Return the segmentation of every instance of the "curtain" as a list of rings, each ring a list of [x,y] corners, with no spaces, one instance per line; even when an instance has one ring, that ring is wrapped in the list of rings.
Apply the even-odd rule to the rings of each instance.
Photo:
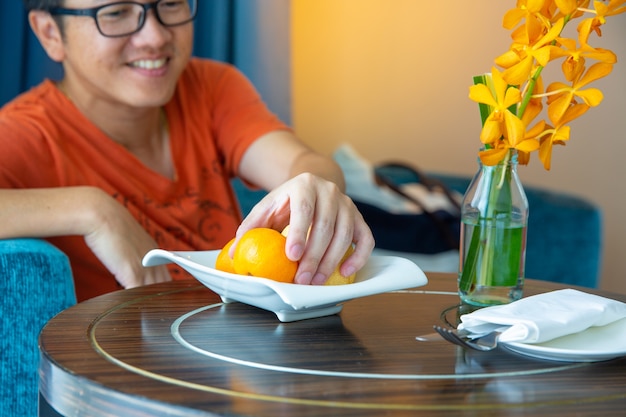
[[[195,22],[194,56],[216,59],[234,64],[249,77],[271,109],[285,122],[290,123],[290,67],[289,34],[290,0],[199,0],[198,15]],[[61,65],[49,59],[30,29],[21,0],[0,0],[0,106],[20,93],[38,84],[45,78],[60,79],[63,73]]]
[[[37,84],[46,77],[54,79],[60,78],[62,71],[61,66],[48,58],[30,29],[21,0],[0,1],[0,106],[23,91]]]
[[[257,88],[268,105],[283,121],[290,124],[291,118],[291,41],[290,10],[291,0],[236,0],[233,15],[234,22],[232,62],[246,74]]]

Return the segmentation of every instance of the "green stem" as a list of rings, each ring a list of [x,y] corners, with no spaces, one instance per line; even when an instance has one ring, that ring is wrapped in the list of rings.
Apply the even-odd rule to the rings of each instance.
[[[522,228],[512,229],[510,214],[513,210],[513,193],[511,187],[511,166],[512,150],[499,165],[491,167],[482,167],[482,177],[479,183],[472,186],[477,187],[475,197],[476,201],[463,203],[473,204],[478,213],[471,221],[471,225],[463,225],[465,231],[472,230],[468,241],[463,244],[463,252],[464,260],[459,280],[459,289],[466,294],[471,294],[477,286],[516,286],[520,265],[520,256],[524,239]]]
[[[544,66],[539,66],[536,70],[534,74],[529,81],[527,88],[527,90],[524,95],[521,103],[517,110],[517,116],[521,118],[525,111],[531,99],[537,82],[540,75],[543,70]]]
[[[498,249],[495,245],[497,238],[497,222],[498,209],[502,209],[501,198],[501,192],[507,181],[508,164],[511,158],[511,151],[509,151],[502,162],[493,168],[489,182],[488,188],[489,192],[487,207],[485,211],[485,225],[489,226],[479,228],[484,235],[481,239],[484,245],[483,252],[483,260],[481,264],[481,272],[477,282],[484,286],[493,285],[494,270],[493,272],[495,254]],[[512,203],[510,199],[505,204],[504,210],[511,211],[512,207]]]

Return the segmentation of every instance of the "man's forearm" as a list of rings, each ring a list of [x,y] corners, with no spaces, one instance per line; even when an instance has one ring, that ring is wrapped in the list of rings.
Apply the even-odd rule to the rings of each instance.
[[[0,189],[0,238],[31,237],[47,237],[69,235],[83,235],[87,233],[93,221],[94,212],[93,207],[97,207],[106,195],[99,189],[92,187],[64,187],[60,188],[26,189]]]
[[[344,192],[346,188],[345,179],[342,170],[336,162],[329,158],[313,152],[305,152],[294,161],[291,172],[292,176],[307,172],[333,182]]]

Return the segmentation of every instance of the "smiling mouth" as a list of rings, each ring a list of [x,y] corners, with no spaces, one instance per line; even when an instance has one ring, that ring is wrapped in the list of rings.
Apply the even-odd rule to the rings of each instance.
[[[162,68],[167,62],[166,58],[155,60],[140,60],[132,62],[129,64],[131,67],[149,70],[152,70]]]

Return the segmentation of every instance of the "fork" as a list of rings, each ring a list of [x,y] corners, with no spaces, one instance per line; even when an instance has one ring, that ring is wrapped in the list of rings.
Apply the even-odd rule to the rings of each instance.
[[[491,351],[497,347],[498,337],[501,333],[500,331],[495,331],[482,335],[475,336],[460,334],[456,330],[434,325],[433,328],[438,333],[446,340],[457,345],[479,351]]]

